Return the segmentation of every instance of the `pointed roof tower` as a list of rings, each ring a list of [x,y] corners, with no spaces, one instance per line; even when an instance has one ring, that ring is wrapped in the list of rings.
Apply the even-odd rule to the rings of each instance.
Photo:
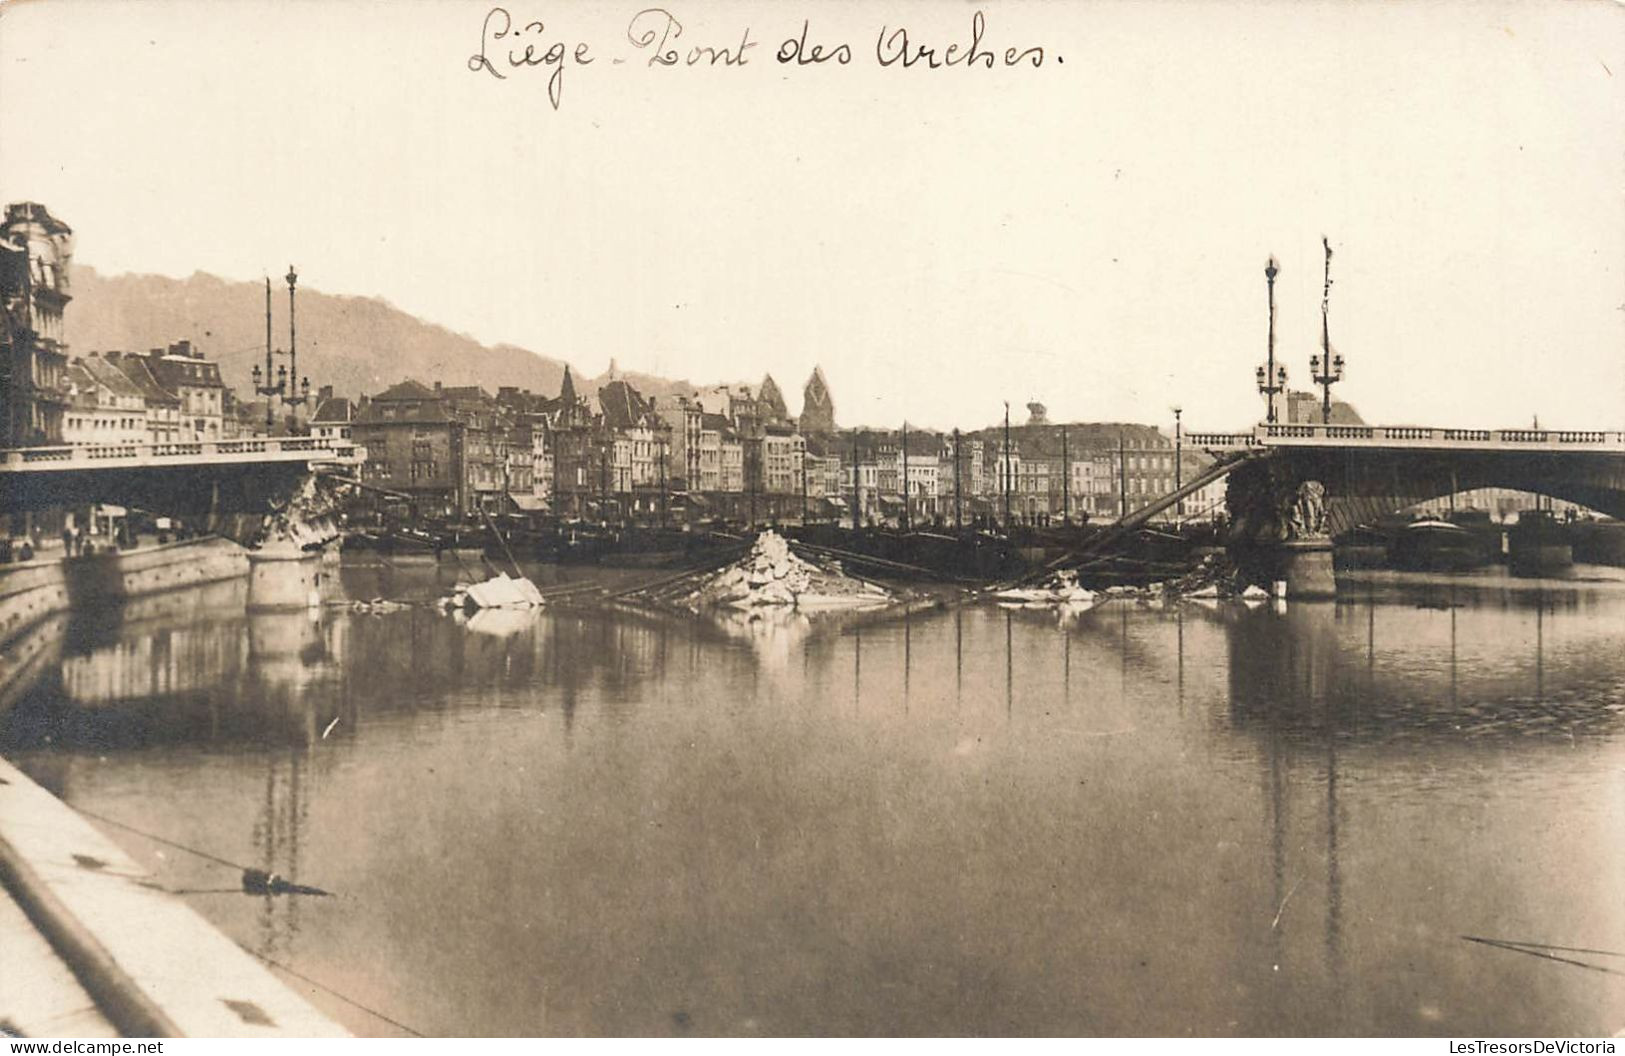
[[[816,367],[804,387],[804,401],[800,424],[801,431],[806,434],[834,433],[835,429],[834,408],[833,401],[825,378],[820,367]]]
[[[769,373],[764,378],[760,386],[757,398],[766,418],[770,420],[783,420],[788,418],[788,409],[782,393]]]
[[[572,406],[577,402],[577,397],[570,367],[566,364],[559,397],[561,404],[565,406]]]

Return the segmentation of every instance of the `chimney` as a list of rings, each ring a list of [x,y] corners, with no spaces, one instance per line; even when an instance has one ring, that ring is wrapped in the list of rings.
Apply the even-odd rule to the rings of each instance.
[[[433,389],[436,394],[440,394],[442,391],[442,382],[438,379],[433,382]]]
[[[333,398],[333,388],[331,384],[321,386],[318,392],[317,407]]]

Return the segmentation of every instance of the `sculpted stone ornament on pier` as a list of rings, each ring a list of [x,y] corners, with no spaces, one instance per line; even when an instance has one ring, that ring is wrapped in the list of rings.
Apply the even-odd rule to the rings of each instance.
[[[1318,480],[1308,480],[1299,485],[1288,515],[1288,540],[1311,540],[1328,539],[1325,514],[1325,488]]]
[[[254,611],[315,608],[320,604],[320,547],[337,537],[334,496],[329,485],[312,473],[284,504],[263,519],[257,547],[249,553],[250,576],[248,608]]]
[[[1230,478],[1226,497],[1233,517],[1227,543],[1236,562],[1254,582],[1271,588],[1283,582],[1288,597],[1328,597],[1336,594],[1326,510],[1326,487],[1318,480],[1299,480],[1285,461],[1268,461],[1239,468]]]

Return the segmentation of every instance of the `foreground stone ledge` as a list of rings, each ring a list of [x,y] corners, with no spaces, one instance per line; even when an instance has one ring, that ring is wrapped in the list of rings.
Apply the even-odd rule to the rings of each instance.
[[[0,760],[0,876],[6,895],[17,903],[111,1022],[127,1035],[213,1037],[343,1037],[343,1030],[175,896],[152,887],[145,870],[91,824],[7,762]],[[0,935],[0,948],[10,940]]]

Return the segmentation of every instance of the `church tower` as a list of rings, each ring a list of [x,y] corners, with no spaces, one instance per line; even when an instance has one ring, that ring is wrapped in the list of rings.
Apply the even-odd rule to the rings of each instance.
[[[800,423],[802,434],[832,434],[836,431],[833,400],[820,366],[816,367],[804,387],[804,400]]]
[[[757,399],[762,417],[769,421],[784,421],[789,417],[787,406],[781,391],[769,373],[765,377],[758,390]]]

